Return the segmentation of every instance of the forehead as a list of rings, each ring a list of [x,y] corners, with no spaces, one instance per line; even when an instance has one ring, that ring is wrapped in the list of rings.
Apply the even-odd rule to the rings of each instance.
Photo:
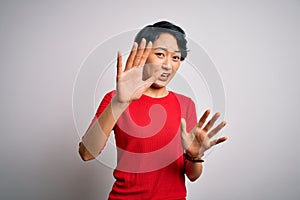
[[[179,49],[178,47],[176,38],[172,35],[168,33],[162,33],[159,37],[153,44],[153,48],[156,48],[161,47],[167,49],[169,51],[179,51]]]

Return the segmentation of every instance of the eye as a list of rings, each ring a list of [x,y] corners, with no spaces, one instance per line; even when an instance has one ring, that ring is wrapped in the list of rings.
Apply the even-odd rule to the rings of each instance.
[[[180,58],[179,56],[173,56],[173,59],[177,61],[181,59]]]
[[[155,53],[157,56],[161,58],[165,56],[164,55],[163,53]]]

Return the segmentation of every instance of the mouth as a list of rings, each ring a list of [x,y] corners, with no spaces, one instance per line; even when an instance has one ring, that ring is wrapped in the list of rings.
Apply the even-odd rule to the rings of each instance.
[[[167,81],[169,76],[172,74],[168,73],[162,73],[160,77],[159,78],[160,81]]]
[[[164,73],[160,75],[162,76],[160,77],[163,77],[168,78],[170,75],[170,73]]]

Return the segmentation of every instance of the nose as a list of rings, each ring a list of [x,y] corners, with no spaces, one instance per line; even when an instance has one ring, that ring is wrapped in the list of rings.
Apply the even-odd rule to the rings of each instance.
[[[171,60],[171,58],[167,57],[166,57],[163,63],[162,67],[163,69],[168,71],[172,69]]]

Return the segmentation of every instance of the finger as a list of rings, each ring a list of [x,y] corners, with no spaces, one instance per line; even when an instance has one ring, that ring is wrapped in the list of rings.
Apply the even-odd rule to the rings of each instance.
[[[211,138],[217,134],[226,124],[226,122],[224,121],[222,122],[216,127],[207,134],[208,137]]]
[[[151,77],[144,81],[141,87],[143,94],[157,79],[157,77],[151,76]]]
[[[136,88],[133,95],[131,96],[137,97],[138,100],[144,92],[153,84],[156,79],[153,77],[151,77],[145,81],[143,81],[143,83]]]
[[[220,116],[220,113],[219,112],[215,113],[215,114],[212,118],[206,125],[203,129],[205,132],[209,131],[214,124]]]
[[[150,41],[147,46],[143,53],[142,57],[139,64],[137,65],[140,66],[144,66],[149,55],[152,49],[152,42]]]
[[[183,146],[183,147],[185,150],[189,148],[191,144],[192,144],[195,137],[194,134],[187,133],[186,126],[186,122],[184,118],[181,118],[181,127],[180,125],[181,131],[181,142]]]
[[[202,127],[210,113],[210,110],[208,110],[210,109],[206,110],[200,119],[198,123],[198,127],[201,128],[202,128]]]
[[[118,82],[120,78],[122,73],[122,55],[120,51],[118,51],[117,62],[117,80]]]
[[[123,71],[126,71],[130,69],[131,67],[132,69],[134,59],[137,52],[138,45],[135,41],[132,48],[132,49],[126,63],[125,70]]]
[[[140,45],[135,56],[132,67],[136,67],[139,66],[140,61],[142,57],[144,50],[145,50],[146,40],[143,38],[140,43]]]
[[[226,141],[228,138],[224,136],[224,137],[217,139],[216,144],[218,144]]]
[[[147,79],[143,82],[146,84],[144,85],[148,87],[145,89],[148,89],[156,80],[157,79],[153,76],[151,76],[151,77]]]
[[[227,140],[228,138],[224,136],[224,137],[219,138],[211,141],[210,143],[211,147],[217,144],[219,144]]]

